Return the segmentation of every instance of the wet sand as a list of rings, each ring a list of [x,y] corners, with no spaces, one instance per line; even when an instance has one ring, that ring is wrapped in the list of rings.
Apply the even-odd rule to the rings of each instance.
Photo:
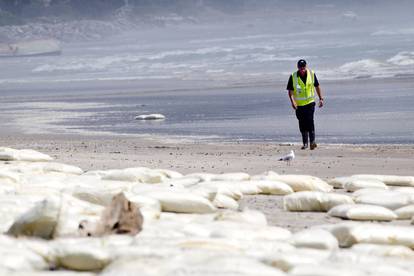
[[[0,140],[1,146],[5,146],[19,149],[28,148],[40,151],[54,157],[56,161],[78,166],[85,170],[135,167],[140,166],[175,170],[184,174],[196,172],[222,173],[243,171],[252,175],[271,170],[281,174],[308,174],[324,178],[362,173],[408,175],[414,174],[414,145],[367,145],[321,144],[314,150],[300,150],[300,144],[258,143],[211,143],[183,140],[177,140],[158,137],[141,138],[124,136],[100,136],[58,135],[1,135]],[[290,150],[294,150],[296,157],[290,165],[284,162],[278,161],[279,157],[287,154]]]

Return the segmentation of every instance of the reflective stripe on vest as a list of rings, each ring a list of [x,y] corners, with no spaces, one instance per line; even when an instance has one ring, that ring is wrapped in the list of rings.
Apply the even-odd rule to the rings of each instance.
[[[297,71],[292,74],[293,88],[294,88],[293,95],[297,105],[299,106],[303,106],[308,104],[314,102],[314,95],[315,97],[314,88],[314,72],[311,70],[307,69],[307,73],[306,84],[302,81],[300,77],[298,79],[297,72]]]

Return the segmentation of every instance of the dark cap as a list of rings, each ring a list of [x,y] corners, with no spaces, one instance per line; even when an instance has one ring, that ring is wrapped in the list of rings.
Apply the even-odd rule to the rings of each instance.
[[[299,68],[307,66],[306,65],[306,61],[304,59],[300,59],[297,63],[297,67]]]

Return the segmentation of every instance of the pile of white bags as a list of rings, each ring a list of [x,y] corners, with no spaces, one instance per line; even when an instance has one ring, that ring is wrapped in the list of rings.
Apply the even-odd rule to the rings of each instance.
[[[170,170],[139,167],[133,168],[84,172],[81,168],[51,161],[51,157],[35,151],[0,148],[0,159],[8,161],[0,164],[0,229],[3,233],[0,237],[0,274],[9,275],[181,275],[302,275],[411,276],[414,269],[414,231],[411,226],[396,226],[387,221],[412,219],[414,212],[414,188],[411,177],[359,175],[332,178],[328,183],[317,177],[306,175],[280,175],[272,171],[252,176],[243,172],[215,174],[209,173],[195,173],[186,175]],[[112,235],[100,237],[85,237],[84,233],[96,225],[114,195],[121,192],[131,202],[137,205],[144,217],[143,230],[137,235]],[[242,207],[247,203],[239,204],[241,200],[258,200],[268,196],[266,204],[274,204],[275,214],[262,212]],[[303,229],[309,225],[306,219],[315,217],[328,223],[341,219],[366,221],[330,224]],[[282,216],[296,217],[305,221],[284,228],[290,221]],[[285,210],[293,212],[329,212],[326,214],[290,213]],[[284,209],[276,211],[282,200]],[[374,220],[382,221],[382,224],[370,222]],[[407,224],[411,221],[397,221]],[[334,188],[344,189],[336,192]]]

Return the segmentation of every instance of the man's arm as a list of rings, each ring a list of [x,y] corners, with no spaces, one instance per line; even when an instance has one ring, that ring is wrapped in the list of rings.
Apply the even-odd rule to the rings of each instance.
[[[324,103],[324,100],[322,96],[322,92],[320,88],[320,86],[319,86],[315,87],[315,88],[319,98],[319,106],[320,108],[323,107]]]
[[[297,109],[297,105],[294,99],[293,95],[293,91],[291,90],[289,90],[289,93],[288,93],[290,101],[291,101],[292,108],[295,110]]]

